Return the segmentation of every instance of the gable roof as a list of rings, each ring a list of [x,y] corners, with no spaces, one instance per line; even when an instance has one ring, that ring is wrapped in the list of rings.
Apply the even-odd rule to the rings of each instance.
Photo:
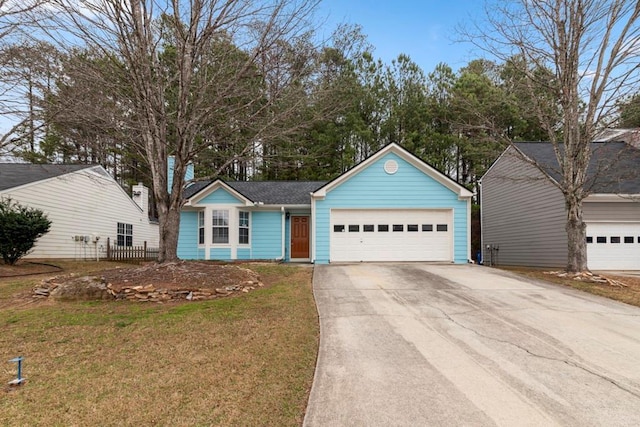
[[[360,163],[331,181],[224,181],[220,179],[205,181],[194,182],[185,187],[184,196],[186,200],[192,199],[216,185],[227,186],[252,203],[262,203],[266,205],[309,205],[311,201],[311,195],[322,197],[327,191],[345,181],[365,168],[369,164],[392,152],[454,192],[460,197],[471,197],[472,193],[463,186],[395,143],[390,143]]]
[[[389,153],[393,153],[418,169],[455,193],[460,197],[464,198],[468,198],[472,197],[473,193],[451,178],[400,146],[395,143],[390,143],[379,150],[375,153],[352,168],[321,187],[314,191],[313,197],[324,197],[328,191],[338,186],[367,167],[370,164],[375,162]]]
[[[262,203],[268,205],[305,205],[310,204],[310,193],[325,184],[325,181],[232,181],[228,182],[217,179],[217,180],[194,182],[185,189],[184,199],[190,199],[204,191],[216,182],[221,182],[237,192],[244,197],[254,203]]]
[[[590,144],[592,155],[587,171],[587,188],[591,193],[614,194],[640,194],[640,150],[623,142],[595,142]],[[558,182],[562,180],[560,169],[552,144],[547,142],[520,142],[513,145],[523,154],[538,163],[548,175]]]
[[[79,165],[57,164],[31,164],[9,163],[0,163],[0,191],[59,176],[85,169],[94,167],[96,165]]]

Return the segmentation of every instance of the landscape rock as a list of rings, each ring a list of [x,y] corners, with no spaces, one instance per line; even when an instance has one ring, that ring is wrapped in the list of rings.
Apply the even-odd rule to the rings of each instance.
[[[198,301],[213,299],[246,293],[264,285],[254,271],[231,264],[230,265],[196,262],[177,262],[164,264],[150,263],[137,268],[105,270],[101,276],[91,276],[79,277],[72,275],[50,277],[43,280],[40,285],[34,287],[31,294],[33,298],[54,298],[60,300],[123,300],[139,302]]]
[[[86,276],[64,282],[64,283],[58,285],[49,292],[49,296],[58,300],[108,300],[113,298],[102,279],[96,277]]]

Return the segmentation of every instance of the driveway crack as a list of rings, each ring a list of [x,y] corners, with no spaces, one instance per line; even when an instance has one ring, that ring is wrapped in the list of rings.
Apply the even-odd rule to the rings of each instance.
[[[513,342],[497,338],[480,332],[462,323],[454,318],[439,307],[429,306],[439,311],[443,314],[444,318],[468,331],[486,339],[510,345],[519,349],[534,357],[557,362],[563,363],[581,370],[587,373],[595,376],[613,385],[623,391],[628,393],[637,398],[640,398],[640,393],[621,384],[612,378],[603,374],[597,372],[573,360],[565,358],[557,358],[536,353],[521,345]]]

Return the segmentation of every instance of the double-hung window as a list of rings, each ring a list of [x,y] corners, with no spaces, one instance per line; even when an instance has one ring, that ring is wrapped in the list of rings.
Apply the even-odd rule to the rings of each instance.
[[[213,210],[212,217],[213,220],[212,225],[212,230],[213,234],[212,241],[213,244],[229,244],[229,210]]]
[[[250,218],[250,213],[247,211],[239,211],[239,221],[238,225],[239,239],[238,244],[249,244]]]
[[[205,244],[205,215],[204,211],[199,211],[198,214],[198,242],[201,246]]]
[[[132,243],[132,234],[133,236],[132,228],[132,224],[127,224],[118,222],[117,225],[117,246],[124,246],[129,247],[133,246]]]

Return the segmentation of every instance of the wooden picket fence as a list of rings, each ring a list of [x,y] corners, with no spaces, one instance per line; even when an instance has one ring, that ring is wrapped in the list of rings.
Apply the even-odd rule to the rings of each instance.
[[[111,245],[110,238],[107,238],[107,260],[112,261],[130,262],[153,261],[157,261],[159,254],[159,248],[148,248],[146,240],[142,246],[135,246],[127,247]]]

